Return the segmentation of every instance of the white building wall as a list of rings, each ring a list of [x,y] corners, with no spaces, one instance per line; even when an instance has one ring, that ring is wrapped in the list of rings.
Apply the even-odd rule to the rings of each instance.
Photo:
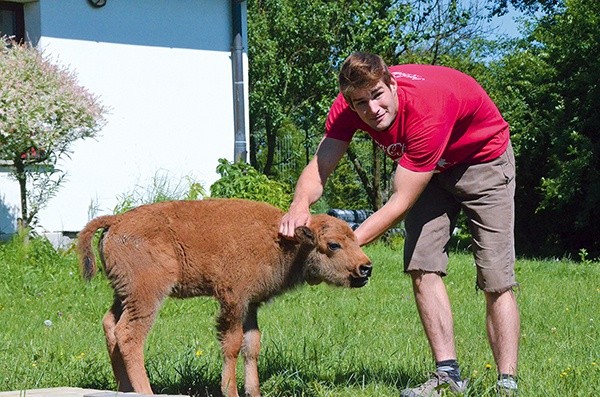
[[[39,215],[40,226],[46,231],[79,231],[88,220],[91,206],[99,210],[90,215],[112,213],[120,195],[130,192],[138,185],[147,186],[156,174],[169,175],[177,185],[186,175],[194,178],[207,189],[218,177],[215,170],[219,158],[233,159],[234,143],[231,50],[231,2],[219,0],[126,0],[109,0],[104,8],[94,9],[84,0],[43,0],[26,6],[26,27],[30,39],[58,62],[77,72],[80,84],[99,96],[103,104],[109,108],[108,123],[96,140],[89,139],[78,142],[70,159],[66,159],[57,167],[69,173],[59,193]],[[8,215],[0,216],[0,233],[14,227],[19,210],[18,184],[0,173],[0,199]],[[28,21],[33,21],[30,29]]]

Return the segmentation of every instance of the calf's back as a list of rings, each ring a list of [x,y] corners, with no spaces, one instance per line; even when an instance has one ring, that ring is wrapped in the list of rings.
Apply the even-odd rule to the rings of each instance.
[[[279,209],[263,203],[241,200],[210,199],[199,201],[174,201],[142,206],[120,215],[103,236],[100,250],[103,256],[107,273],[116,288],[127,288],[128,284],[161,282],[171,286],[169,294],[182,297],[197,295],[212,295],[219,296],[221,291],[235,291],[241,293],[252,294],[251,288],[257,279],[262,286],[266,283],[280,284],[285,281],[273,279],[283,275],[273,269],[287,261],[293,250],[293,243],[281,240],[278,234],[278,225],[283,213]]]

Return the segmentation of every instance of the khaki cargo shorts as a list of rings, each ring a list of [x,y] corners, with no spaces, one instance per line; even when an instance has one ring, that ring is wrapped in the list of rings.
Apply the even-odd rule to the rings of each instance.
[[[472,238],[472,248],[477,269],[477,288],[489,292],[502,292],[517,285],[514,272],[515,257],[514,244],[514,218],[515,162],[511,143],[506,150],[498,159],[480,164],[457,166],[434,176],[405,219],[406,236],[404,254],[405,272],[418,271],[434,272],[443,276],[447,275],[448,259],[448,245],[461,208],[465,213]]]

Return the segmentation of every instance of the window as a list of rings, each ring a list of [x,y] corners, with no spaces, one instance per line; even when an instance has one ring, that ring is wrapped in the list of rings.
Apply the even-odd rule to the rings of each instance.
[[[24,16],[23,5],[19,3],[15,3],[3,1],[0,1],[0,36],[14,36],[15,41],[23,41],[25,37]]]

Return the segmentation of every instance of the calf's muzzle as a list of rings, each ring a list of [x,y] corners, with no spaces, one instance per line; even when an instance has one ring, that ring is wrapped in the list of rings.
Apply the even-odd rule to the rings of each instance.
[[[370,277],[372,273],[372,266],[370,263],[366,263],[359,266],[358,271],[359,276],[351,278],[351,288],[358,288],[362,287],[367,284]]]

